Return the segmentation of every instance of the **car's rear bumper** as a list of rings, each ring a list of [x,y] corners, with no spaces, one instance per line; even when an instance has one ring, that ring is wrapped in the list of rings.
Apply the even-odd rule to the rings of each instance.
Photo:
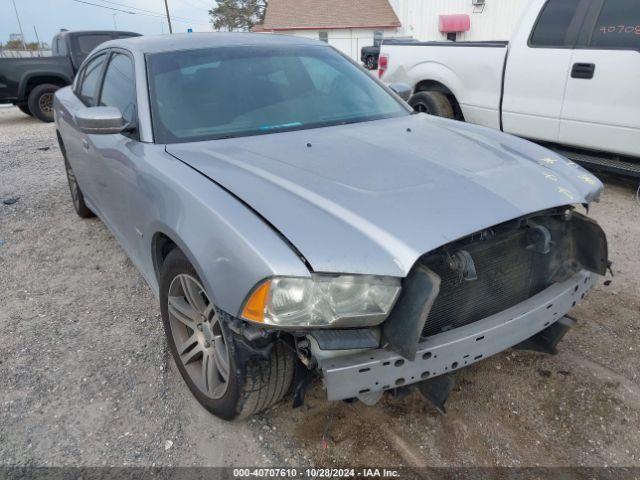
[[[518,344],[534,335],[560,319],[583,298],[596,282],[597,275],[583,269],[568,280],[553,285],[538,294],[515,306],[477,322],[429,337],[418,346],[418,352],[414,361],[410,361],[387,349],[378,349],[329,359],[321,364],[328,400],[337,400],[371,395],[384,390],[417,382],[459,369]]]

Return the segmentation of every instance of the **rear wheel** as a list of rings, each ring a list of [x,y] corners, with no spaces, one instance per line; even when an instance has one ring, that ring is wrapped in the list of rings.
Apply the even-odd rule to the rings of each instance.
[[[410,99],[408,103],[418,112],[425,113],[446,118],[454,118],[454,111],[450,101],[445,94],[439,92],[427,91],[416,92]]]
[[[26,104],[18,104],[17,106],[21,112],[25,113],[26,115],[33,116],[33,115],[29,109],[28,105]]]
[[[89,218],[94,216],[94,213],[89,209],[84,200],[84,197],[78,184],[74,173],[67,159],[66,150],[58,133],[57,135],[58,143],[64,159],[65,170],[71,195],[74,208],[77,214],[82,218]]]
[[[183,253],[177,248],[169,253],[162,267],[160,282],[160,298],[163,323],[169,346],[180,373],[192,393],[205,408],[215,415],[226,420],[245,417],[265,409],[278,402],[289,390],[293,374],[293,356],[283,343],[276,342],[263,348],[264,356],[242,354],[233,332],[227,328],[227,317],[216,309],[207,294],[195,270]]]
[[[44,122],[50,122],[54,121],[53,106],[54,93],[60,88],[58,85],[50,84],[41,84],[33,88],[29,94],[28,99],[28,107],[30,111],[35,117]]]

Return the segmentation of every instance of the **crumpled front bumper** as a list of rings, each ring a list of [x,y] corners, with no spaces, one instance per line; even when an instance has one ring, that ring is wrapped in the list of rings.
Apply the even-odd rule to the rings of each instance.
[[[385,390],[414,383],[459,369],[519,344],[562,318],[571,308],[577,304],[594,285],[598,276],[586,270],[582,270],[564,282],[555,284],[523,302],[499,313],[468,325],[432,336],[419,344],[416,360],[409,361],[389,349],[377,349],[325,360],[321,365],[328,399],[333,400],[370,396]]]

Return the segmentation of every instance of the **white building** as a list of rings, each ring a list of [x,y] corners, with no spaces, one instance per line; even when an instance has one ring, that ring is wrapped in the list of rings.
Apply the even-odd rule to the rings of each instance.
[[[373,45],[376,38],[397,36],[401,26],[400,22],[388,0],[269,0],[264,24],[254,27],[252,31],[261,31],[300,36],[323,40],[355,59],[359,59],[361,47]]]
[[[485,0],[483,4],[477,4],[470,0],[389,0],[402,25],[401,35],[415,38],[422,41],[430,41],[447,40],[447,34],[439,31],[439,20],[441,15],[468,15],[470,26],[468,31],[458,33],[455,39],[459,41],[497,40],[509,40],[512,32],[520,18],[529,0]]]
[[[451,0],[269,0],[264,24],[255,26],[252,30],[307,37],[326,41],[354,59],[359,61],[361,47],[373,45],[376,39],[402,36],[424,41],[440,41],[454,38],[458,41],[491,40],[508,40],[529,0]],[[463,30],[449,31],[461,27]],[[465,25],[459,27],[450,25]]]

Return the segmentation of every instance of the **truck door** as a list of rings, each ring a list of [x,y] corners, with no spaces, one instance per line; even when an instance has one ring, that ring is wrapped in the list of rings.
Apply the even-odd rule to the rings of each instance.
[[[534,0],[541,8],[530,8],[525,15],[510,44],[506,62],[502,108],[502,125],[504,131],[533,139],[556,142],[558,140],[560,119],[567,78],[572,57],[573,48],[591,0]]]
[[[573,52],[561,118],[559,139],[560,143],[609,152],[640,157],[640,0],[595,0],[585,21],[576,48]]]

